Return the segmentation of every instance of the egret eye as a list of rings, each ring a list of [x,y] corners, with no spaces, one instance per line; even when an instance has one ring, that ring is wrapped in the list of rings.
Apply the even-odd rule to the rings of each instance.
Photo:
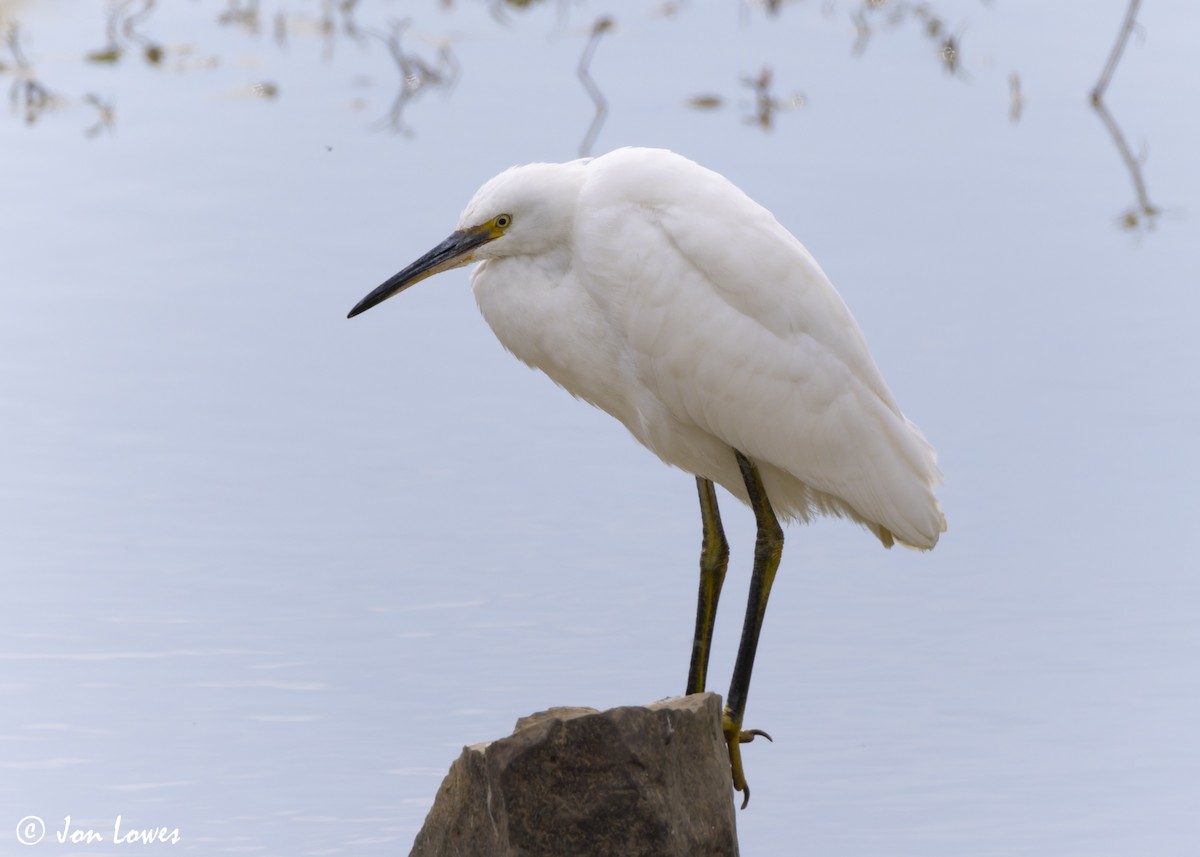
[[[512,219],[510,215],[506,214],[501,214],[495,218],[494,223],[496,227],[503,229],[508,227],[511,223]]]

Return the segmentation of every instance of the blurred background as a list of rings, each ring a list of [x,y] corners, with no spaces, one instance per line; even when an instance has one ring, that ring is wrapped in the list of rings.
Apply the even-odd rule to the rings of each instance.
[[[890,550],[845,520],[792,527],[763,633],[746,722],[775,736],[743,752],[754,799],[738,819],[743,855],[1194,855],[1200,841],[1200,585],[1194,541],[1198,502],[1200,210],[1199,8],[1187,3],[833,0],[695,2],[300,0],[3,0],[0,9],[0,562],[4,588],[0,654],[0,853],[23,816],[42,816],[50,831],[72,828],[179,828],[181,840],[144,853],[406,854],[448,766],[464,744],[506,735],[517,717],[554,705],[637,705],[683,691],[690,650],[701,526],[691,476],[663,467],[612,419],[575,401],[504,353],[476,311],[466,270],[438,277],[350,323],[344,315],[361,296],[446,236],[476,187],[506,166],[641,145],[670,147],[730,177],[807,244],[847,300],[899,402],[939,450],[949,531],[932,554]],[[732,556],[709,679],[723,692],[735,653],[753,546],[753,517],[723,497]]]

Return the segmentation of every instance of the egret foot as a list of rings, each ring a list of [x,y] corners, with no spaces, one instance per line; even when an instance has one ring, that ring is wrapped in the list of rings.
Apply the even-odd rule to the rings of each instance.
[[[734,789],[744,795],[741,808],[745,810],[750,798],[750,791],[744,775],[739,746],[743,743],[750,743],[758,736],[764,737],[769,741],[774,741],[766,731],[758,729],[743,730],[740,723],[735,721],[730,711],[727,707],[722,714],[722,729],[728,746]]]

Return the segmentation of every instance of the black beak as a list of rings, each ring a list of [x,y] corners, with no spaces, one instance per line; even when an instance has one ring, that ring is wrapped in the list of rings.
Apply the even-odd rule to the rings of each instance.
[[[347,317],[351,318],[373,307],[421,280],[440,272],[473,262],[472,250],[496,237],[490,229],[483,228],[455,232],[444,241],[365,296],[349,313]]]

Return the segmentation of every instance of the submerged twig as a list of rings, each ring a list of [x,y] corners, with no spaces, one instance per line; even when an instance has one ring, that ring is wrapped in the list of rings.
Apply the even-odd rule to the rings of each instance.
[[[26,123],[33,125],[42,113],[59,105],[62,101],[37,79],[22,48],[20,31],[18,23],[14,21],[7,26],[5,34],[5,42],[13,59],[16,71],[15,79],[10,90],[10,101],[14,108],[23,108]]]
[[[406,20],[393,22],[389,35],[373,34],[385,43],[397,66],[401,76],[401,87],[386,117],[376,123],[377,127],[388,127],[408,136],[413,131],[403,123],[402,114],[405,106],[420,93],[431,87],[443,87],[452,88],[457,79],[459,66],[447,44],[441,44],[439,51],[439,68],[435,68],[420,57],[405,50],[400,40],[412,21]]]
[[[773,96],[771,89],[774,71],[768,66],[764,66],[757,76],[743,78],[742,83],[753,90],[755,95],[755,114],[747,119],[748,123],[759,125],[765,131],[771,131],[775,114],[778,110],[802,107],[806,104],[806,97],[800,93],[793,94],[789,99],[779,99]]]
[[[1135,229],[1141,226],[1151,227],[1163,210],[1150,200],[1139,161],[1130,148],[1117,122],[1105,105],[1103,97],[1111,81],[1129,38],[1136,26],[1136,16],[1141,0],[1130,0],[1126,15],[1114,45],[1090,96],[1092,106],[1109,132],[1121,158],[1129,172],[1135,191],[1136,203],[1121,214],[1120,223],[1125,229]]]
[[[1020,121],[1027,98],[1022,92],[1020,76],[1015,72],[1010,75],[1009,81],[1010,87],[1010,121],[1015,124]]]
[[[85,58],[90,62],[110,64],[118,62],[125,53],[125,42],[139,47],[143,57],[150,65],[159,66],[164,58],[164,49],[136,29],[149,18],[154,9],[155,0],[142,0],[140,9],[129,12],[136,0],[123,0],[110,8],[106,24],[107,44],[104,48],[88,53]]]
[[[856,37],[851,51],[857,55],[863,54],[874,31],[869,16],[886,15],[885,24],[890,27],[896,27],[911,19],[919,20],[922,33],[936,44],[937,56],[943,67],[952,76],[967,78],[962,62],[960,39],[961,35],[950,33],[943,18],[926,2],[904,2],[890,3],[885,0],[863,0],[852,16]]]
[[[91,138],[95,138],[103,131],[113,132],[115,121],[115,108],[112,103],[104,100],[98,95],[94,93],[90,93],[84,96],[83,101],[94,107],[98,112],[96,124],[85,130],[85,135]]]
[[[1125,18],[1111,52],[1098,80],[1092,91],[1091,96],[1093,104],[1097,104],[1101,101],[1114,74],[1128,40],[1136,25],[1136,16],[1141,0],[1130,0]]]
[[[580,152],[582,157],[586,157],[590,154],[592,146],[605,120],[607,112],[607,102],[599,88],[590,75],[589,68],[600,37],[603,33],[612,28],[614,21],[608,17],[600,17],[593,25],[590,37],[581,57],[577,70],[578,76],[595,105],[595,113],[591,123],[581,143]]]
[[[229,0],[228,9],[219,15],[217,19],[220,24],[231,24],[242,28],[252,35],[258,35],[261,26],[258,0],[233,0]]]
[[[1109,112],[1102,100],[1093,101],[1093,106],[1110,134],[1124,163],[1129,171],[1135,192],[1136,204],[1128,208],[1121,214],[1119,221],[1124,228],[1133,230],[1143,225],[1151,228],[1162,210],[1150,201],[1138,157],[1134,155],[1115,120]]]

